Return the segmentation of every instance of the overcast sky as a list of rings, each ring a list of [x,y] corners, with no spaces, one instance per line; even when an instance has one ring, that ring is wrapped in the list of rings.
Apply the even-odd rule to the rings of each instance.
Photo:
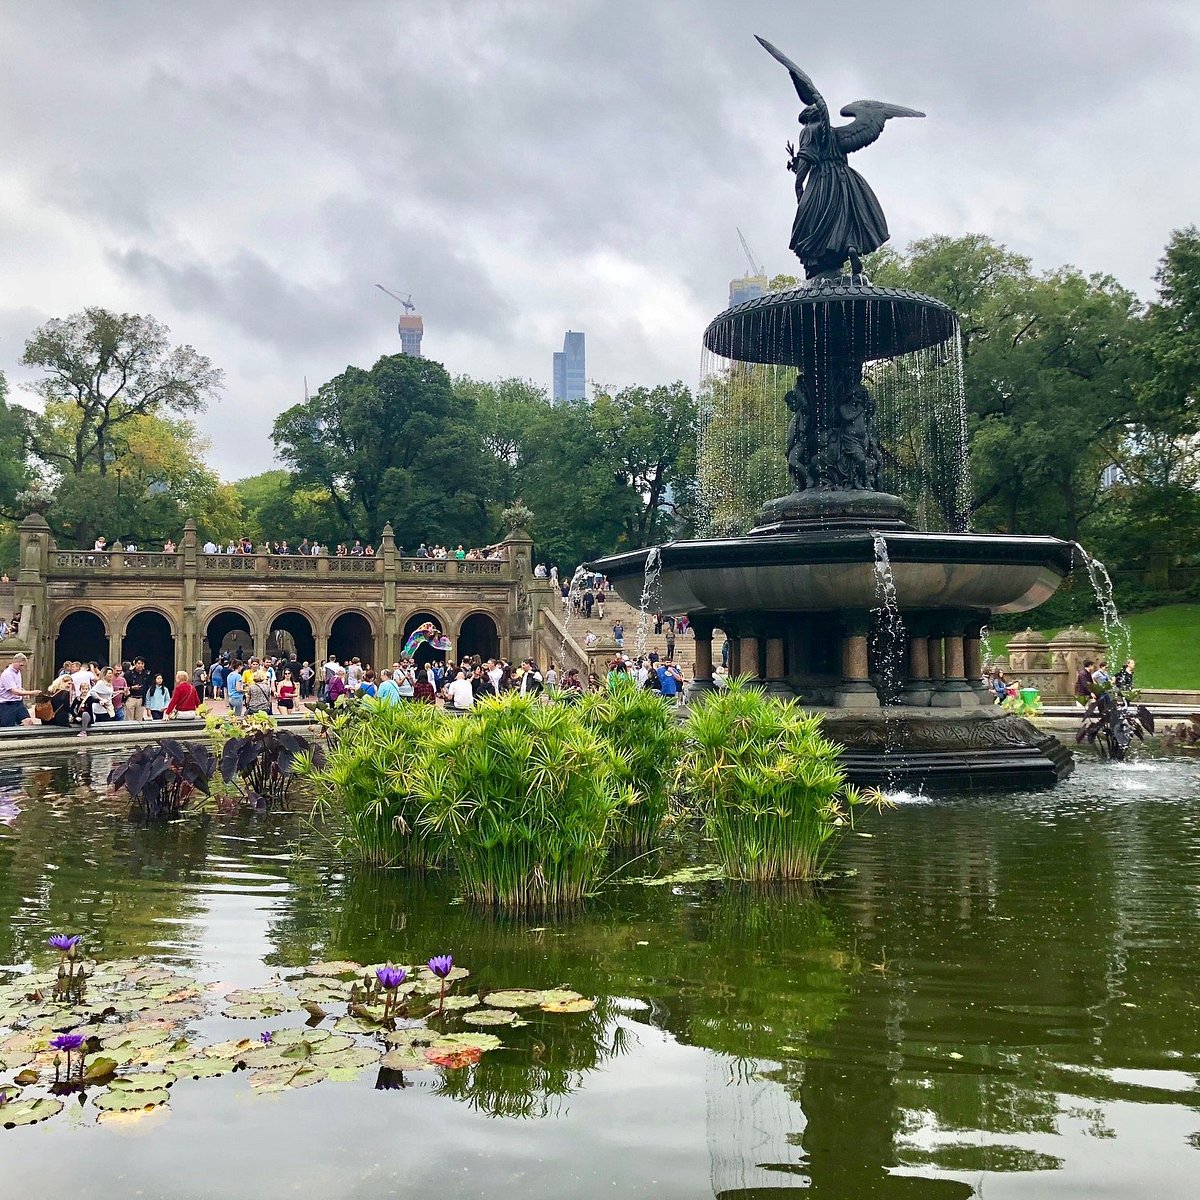
[[[927,120],[895,122],[854,162],[877,190],[897,245],[933,233],[985,232],[1048,268],[1065,262],[1108,273],[1150,298],[1155,265],[1171,229],[1200,220],[1200,3],[1145,0],[852,0],[543,0],[4,0],[0,8],[0,368],[19,385],[24,338],[42,321],[92,305],[153,314],[226,371],[226,392],[201,420],[221,476],[232,479],[272,467],[271,420],[341,369],[398,351],[397,305],[374,288],[376,281],[413,296],[425,323],[425,353],[456,373],[550,381],[551,356],[568,328],[586,331],[588,379],[606,386],[697,380],[702,328],[725,304],[729,279],[747,269],[735,233],[739,225],[770,273],[799,270],[787,247],[794,204],[782,146],[795,135],[798,103],[785,72],[752,39],[759,32],[806,68],[833,107],[864,97],[922,108]]]

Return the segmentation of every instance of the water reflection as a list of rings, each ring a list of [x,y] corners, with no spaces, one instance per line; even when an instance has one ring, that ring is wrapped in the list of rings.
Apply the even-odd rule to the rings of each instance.
[[[425,1099],[442,1105],[426,1134],[430,1153],[473,1157],[526,1182],[492,1192],[530,1197],[529,1171],[551,1162],[545,1194],[642,1194],[696,1196],[698,1157],[711,1195],[750,1198],[806,1187],[819,1196],[969,1196],[1016,1172],[1047,1195],[1145,1191],[1160,1196],[1189,1195],[1200,1125],[1200,949],[1194,936],[1200,899],[1200,763],[1142,763],[1132,772],[1087,763],[1058,793],[906,806],[883,816],[846,845],[839,864],[847,873],[819,894],[718,883],[669,888],[628,885],[602,894],[585,912],[558,921],[489,916],[456,901],[453,877],[346,868],[315,847],[298,854],[299,824],[291,814],[237,814],[162,828],[137,826],[92,788],[109,764],[78,754],[0,778],[0,798],[22,807],[11,828],[0,827],[0,963],[41,962],[47,931],[77,929],[110,954],[152,953],[239,985],[313,959],[420,959],[447,949],[472,968],[477,986],[567,986],[601,999],[590,1014],[532,1017],[527,1027],[504,1031],[505,1049],[458,1073],[420,1072],[412,1090],[390,1097],[372,1091],[373,1078],[342,1087],[332,1108],[290,1096],[284,1101],[302,1145],[288,1193],[313,1196],[330,1112],[355,1113],[336,1137],[378,1158],[378,1122],[396,1120],[395,1102],[416,1122]],[[243,1109],[236,1082],[214,1080],[211,1136],[232,1155],[231,1129],[267,1119],[268,1108]],[[522,1129],[500,1149],[476,1119]],[[14,1171],[35,1162],[18,1140]],[[703,846],[677,852],[703,862]]]

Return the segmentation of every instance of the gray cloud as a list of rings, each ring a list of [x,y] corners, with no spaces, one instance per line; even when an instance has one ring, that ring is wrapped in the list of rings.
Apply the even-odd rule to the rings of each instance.
[[[1071,0],[997,4],[864,0],[850,8],[789,0],[595,0],[461,3],[291,0],[89,3],[8,7],[0,45],[0,224],[1,366],[17,379],[22,325],[95,303],[154,313],[227,370],[228,396],[204,421],[224,474],[263,469],[273,415],[340,368],[396,349],[395,306],[372,288],[376,281],[413,293],[427,324],[426,348],[454,371],[548,377],[550,356],[567,326],[588,331],[589,375],[614,385],[696,375],[699,334],[744,266],[733,231],[739,224],[770,271],[796,270],[786,250],[792,200],[781,147],[795,132],[796,102],[785,73],[752,42],[756,31],[785,47],[836,105],[865,95],[916,105],[930,116],[889,131],[858,163],[883,199],[896,243],[936,232],[984,231],[1051,267],[1067,261],[1113,274],[1145,294],[1169,229],[1194,220],[1200,132],[1186,119],[1198,87],[1200,14],[1193,4]]]

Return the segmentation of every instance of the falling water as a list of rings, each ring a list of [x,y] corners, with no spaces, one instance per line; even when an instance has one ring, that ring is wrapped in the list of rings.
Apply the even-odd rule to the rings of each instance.
[[[980,631],[980,644],[982,655],[982,661],[985,668],[990,668],[992,661],[992,647],[990,641],[990,633],[988,625],[984,625]]]
[[[576,613],[577,603],[582,591],[582,582],[586,574],[584,566],[580,565],[576,569],[569,583],[566,607],[563,616],[563,636],[561,641],[558,667],[561,674],[565,674],[567,643],[570,634],[572,622]]]
[[[1132,638],[1129,628],[1121,618],[1115,602],[1114,586],[1106,566],[1086,550],[1076,541],[1073,546],[1080,554],[1088,574],[1097,602],[1101,618],[1104,639],[1114,674],[1118,664],[1122,663],[1132,654]]]
[[[659,603],[661,572],[661,553],[658,547],[653,547],[648,552],[644,569],[644,583],[639,606],[639,618],[635,644],[635,653],[638,658],[646,653],[651,615],[656,610]]]
[[[896,588],[885,537],[876,531],[873,535],[875,560],[874,564],[876,599],[874,644],[882,685],[882,699],[885,704],[894,703],[901,692],[903,659],[907,635],[898,605]]]

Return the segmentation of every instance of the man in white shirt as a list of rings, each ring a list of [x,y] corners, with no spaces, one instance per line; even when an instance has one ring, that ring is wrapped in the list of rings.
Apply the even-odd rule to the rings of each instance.
[[[218,548],[214,542],[210,539],[203,545],[203,553],[207,555],[213,555],[218,553]]]
[[[526,659],[522,665],[520,688],[520,695],[535,695],[541,692],[543,685],[543,676],[531,659]]]
[[[95,682],[97,677],[90,669],[87,664],[79,663],[76,670],[71,674],[73,698],[79,698],[84,683],[90,688]]]
[[[475,701],[474,692],[471,682],[467,680],[463,671],[459,670],[454,681],[448,687],[449,698],[452,707],[458,711],[466,711],[473,708]]]
[[[498,693],[499,689],[499,683],[503,673],[501,665],[495,660],[489,660],[486,673],[493,690]]]

